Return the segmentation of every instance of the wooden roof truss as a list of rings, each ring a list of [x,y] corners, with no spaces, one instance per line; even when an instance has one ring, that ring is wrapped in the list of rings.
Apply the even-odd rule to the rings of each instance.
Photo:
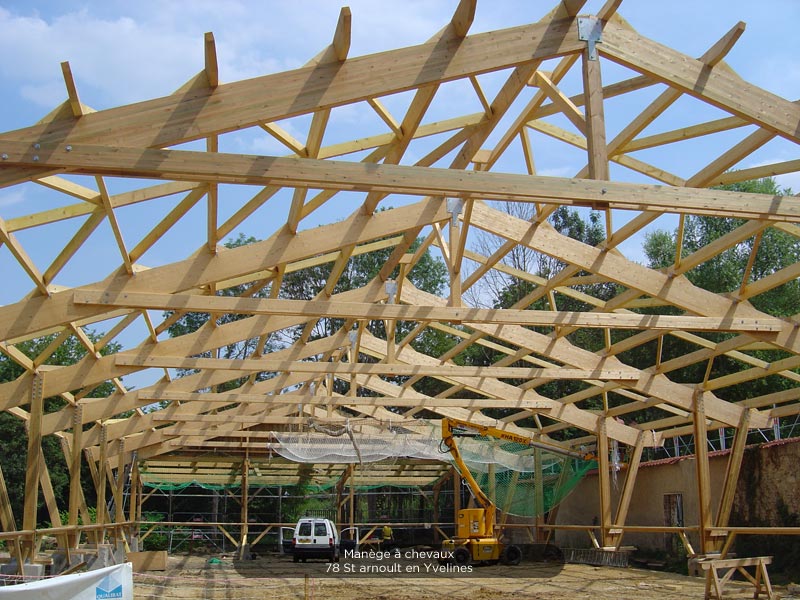
[[[68,98],[41,122],[0,135],[0,185],[47,191],[51,207],[0,219],[0,249],[19,267],[12,277],[27,279],[28,293],[0,309],[0,350],[25,370],[18,379],[0,384],[0,408],[27,420],[32,441],[53,433],[72,440],[75,426],[88,426],[77,439],[97,460],[118,443],[141,460],[167,460],[171,454],[259,454],[270,428],[301,428],[311,419],[338,424],[347,419],[366,429],[413,421],[421,412],[492,422],[482,409],[509,409],[499,425],[566,447],[593,444],[598,434],[631,446],[656,446],[675,436],[697,432],[698,406],[706,428],[767,428],[774,418],[800,413],[798,315],[782,319],[757,311],[748,300],[799,277],[798,262],[759,279],[743,272],[740,289],[725,296],[695,287],[684,273],[771,228],[800,238],[798,199],[714,190],[714,185],[799,171],[798,159],[732,171],[772,140],[800,143],[800,106],[746,82],[722,59],[745,29],[741,22],[697,60],[637,34],[616,12],[619,2],[609,1],[597,15],[603,33],[594,60],[578,30],[583,1],[563,1],[538,22],[505,30],[469,35],[475,1],[463,0],[448,25],[423,45],[349,58],[350,12],[343,10],[330,46],[302,68],[227,84],[218,69],[213,34],[204,38],[205,68],[172,95],[96,112],[81,102],[68,63],[62,64]],[[679,254],[668,271],[651,270],[625,255],[624,247],[657,218],[708,215],[743,219],[734,231],[692,254]],[[428,294],[402,278],[393,301],[384,283],[397,266],[406,274],[427,248],[444,258],[451,278],[445,297]],[[560,234],[546,220],[559,205],[593,208],[604,216],[607,238],[595,248]],[[534,291],[513,309],[497,310],[468,305],[468,293],[493,273],[528,281]],[[350,257],[386,246],[394,251],[377,278],[358,290],[334,291]],[[282,299],[280,289],[285,274],[321,263],[334,265],[322,294],[308,301]],[[534,157],[548,137],[583,155],[584,166],[568,179],[537,174]],[[169,325],[187,311],[252,315],[174,338],[164,335]],[[503,259],[518,246],[542,253],[567,265],[547,278],[511,267]],[[652,159],[681,153],[681,144],[702,138],[722,140],[715,153],[676,172]],[[724,400],[726,387],[766,376],[783,378],[787,391],[735,402]],[[343,107],[355,107],[375,123],[371,136],[328,140]],[[581,328],[631,329],[632,335],[597,352],[580,348],[569,334]],[[697,124],[684,112],[680,126],[647,128],[686,99],[715,109],[715,117]],[[427,328],[448,332],[460,341],[443,355],[425,356],[408,343]],[[439,116],[436,101],[454,84],[470,92],[477,111]],[[451,359],[476,343],[507,356],[489,368],[459,367]],[[387,342],[363,328],[368,320],[416,323],[411,336]],[[231,153],[240,135],[280,143],[283,157]],[[88,350],[74,366],[48,366],[51,354],[72,335]],[[71,268],[85,252],[115,256],[117,267],[106,274]],[[649,369],[634,369],[618,358],[624,351],[654,343],[659,348]],[[543,382],[561,378],[586,382],[582,391],[551,398],[538,392]],[[293,345],[265,353],[267,337],[301,325],[306,331]],[[662,342],[671,335],[697,348],[681,358],[661,361]],[[707,377],[697,384],[678,383],[669,374],[693,364],[709,364]],[[256,338],[255,351],[239,360],[215,358],[218,348]],[[623,291],[608,301],[591,296],[582,284],[614,281]],[[342,318],[345,326],[321,340],[310,335],[315,322],[324,317]],[[612,136],[609,131],[614,106],[621,100],[639,104]],[[724,354],[742,366],[736,375],[709,377],[713,361]],[[18,344],[50,333],[56,337],[38,356],[27,357]],[[438,379],[446,390],[434,397],[417,392],[412,384],[424,376]],[[164,260],[158,243],[183,235],[184,255]],[[149,370],[163,375],[153,384],[128,390],[125,378]],[[230,250],[220,243],[240,230],[263,240]],[[492,200],[533,206],[531,221],[509,214]],[[497,250],[483,255],[470,241],[478,231],[497,240]],[[558,310],[561,295],[579,299],[592,310],[573,312]],[[46,414],[34,397],[63,397],[64,408]],[[766,364],[754,350],[780,350],[784,359]],[[334,377],[348,382],[353,392],[337,396],[330,384]],[[662,408],[656,420],[634,422],[639,410]],[[144,228],[127,224],[134,214],[155,214]],[[92,390],[107,381],[115,387],[111,397],[95,397]],[[556,441],[567,426],[585,432],[570,441]],[[216,294],[243,283],[247,291],[241,298]],[[51,257],[33,248],[58,239],[58,249]],[[524,310],[538,299],[550,299],[550,311]],[[707,331],[731,332],[724,342],[709,342]],[[245,375],[235,390],[208,391]],[[637,307],[663,308],[664,315],[641,315]],[[322,209],[340,217],[317,226]],[[89,339],[88,328],[107,332],[99,342]],[[114,341],[124,347],[106,356],[100,351]],[[586,408],[596,398],[606,399],[605,410]],[[604,71],[620,72],[628,76],[606,82]],[[172,376],[177,368],[196,370],[185,378]],[[407,376],[405,384],[391,383],[386,376]],[[570,79],[579,81],[577,93],[568,94]],[[626,400],[609,407],[608,394]],[[409,250],[419,236],[422,249]]]

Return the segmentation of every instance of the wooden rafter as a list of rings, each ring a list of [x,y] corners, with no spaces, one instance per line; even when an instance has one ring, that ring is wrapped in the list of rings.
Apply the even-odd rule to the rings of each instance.
[[[0,186],[28,185],[48,198],[43,208],[0,215],[0,249],[29,289],[0,308],[0,353],[23,373],[0,384],[0,408],[25,422],[29,433],[23,527],[33,528],[39,493],[56,525],[60,514],[40,451],[42,435],[58,435],[70,470],[69,527],[89,517],[80,486],[81,451],[96,482],[101,542],[112,523],[126,520],[120,499],[133,452],[150,467],[140,476],[261,485],[292,484],[303,469],[279,461],[263,464],[271,429],[303,429],[313,420],[380,431],[390,422],[414,429],[421,416],[466,418],[529,435],[568,450],[587,443],[599,450],[601,545],[620,547],[641,455],[670,437],[690,435],[697,439],[701,550],[719,549],[712,526],[726,527],[748,430],[769,426],[771,418],[800,414],[800,315],[773,314],[754,308],[765,294],[796,285],[800,264],[791,258],[762,273],[759,264],[773,233],[800,244],[800,199],[706,188],[800,170],[794,158],[732,171],[776,139],[797,145],[800,105],[743,81],[723,59],[745,29],[739,22],[695,60],[636,33],[617,12],[620,0],[607,0],[597,14],[603,30],[598,59],[591,57],[576,25],[586,0],[562,0],[537,23],[471,35],[477,1],[460,0],[450,20],[423,44],[366,56],[349,56],[354,17],[345,7],[320,52],[299,69],[222,84],[214,35],[204,34],[203,70],[169,96],[95,112],[81,103],[69,63],[61,64],[68,99],[40,121],[0,134]],[[395,466],[320,465],[316,479],[351,488],[395,477],[412,486],[442,480],[448,466],[404,462]],[[667,269],[652,269],[628,255],[649,227],[659,227],[668,215],[678,215],[677,239]],[[716,516],[712,511],[706,444],[709,428],[735,428],[736,440]],[[752,251],[732,290],[719,294],[692,283],[693,271],[746,246]],[[560,208],[589,208],[604,215],[605,239],[590,245],[558,232],[548,219]],[[544,135],[577,148],[587,157],[574,179],[545,176],[536,166],[560,158],[541,143]],[[688,139],[719,140],[721,133],[747,127],[738,143],[725,142],[681,170],[664,158]],[[691,218],[740,218],[729,232],[688,253]],[[616,513],[611,508],[609,451],[614,442],[634,449]],[[287,156],[231,154],[229,140],[242,131],[276,139]],[[357,258],[381,252],[381,263],[373,279],[359,289],[337,292]],[[446,264],[450,283],[440,295],[419,290],[417,275],[432,256]],[[310,268],[324,270],[328,277],[303,300],[286,299],[287,279]],[[498,306],[486,292],[489,279],[526,288],[510,307],[468,306],[471,299]],[[698,124],[677,110],[682,96],[728,113]],[[770,378],[787,388],[728,402],[728,390]],[[208,313],[208,324],[176,338],[164,334],[189,313]],[[87,250],[117,263],[110,273],[92,273],[80,263]],[[55,366],[58,350],[76,340],[87,355],[72,365]],[[602,83],[609,60],[636,71],[630,79]],[[493,201],[531,204],[526,221],[499,210]],[[340,115],[365,110],[371,128],[356,132]],[[239,231],[264,239],[229,249],[223,242]],[[156,373],[156,383],[129,390],[125,377]],[[6,529],[11,517],[0,471],[0,516]],[[548,268],[512,263],[517,251],[528,252]],[[488,365],[461,364],[474,351],[492,356]],[[62,408],[45,414],[42,402],[53,395],[66,401]],[[247,350],[236,360],[224,357],[224,349],[247,342]],[[14,549],[23,560],[35,551],[33,538]],[[245,501],[238,541],[250,541]],[[658,185],[611,179],[620,170]],[[699,369],[696,383],[678,383],[679,372]],[[553,379],[580,381],[568,391],[554,391]],[[114,237],[111,247],[99,247],[105,221]],[[668,113],[675,120],[651,135],[650,126]],[[464,106],[448,100],[451,89],[466,90]],[[52,335],[34,357],[27,343]],[[124,192],[110,193],[111,178],[125,178]],[[548,121],[553,116],[570,121],[577,134]],[[91,397],[105,383],[115,390],[110,398]],[[633,369],[626,361],[633,354],[652,357]],[[118,509],[109,516],[104,503],[110,489]],[[583,81],[580,93],[568,96],[570,78]],[[622,116],[610,98],[631,100]],[[423,352],[429,335],[447,342]],[[161,252],[167,245],[181,246],[175,259]],[[487,418],[485,409],[502,409],[502,419]],[[391,301],[385,284],[391,279],[398,288]],[[633,93],[657,84],[659,92],[649,95]],[[483,235],[492,242],[481,249],[472,243]],[[582,330],[598,343],[584,348]],[[130,464],[133,487],[138,485],[137,465]],[[80,537],[70,532],[66,545],[74,548]],[[336,326],[323,335],[320,318]],[[670,356],[674,340],[686,351]],[[419,391],[434,382],[435,396]],[[92,177],[97,190],[78,183]],[[172,369],[197,370],[178,377]]]

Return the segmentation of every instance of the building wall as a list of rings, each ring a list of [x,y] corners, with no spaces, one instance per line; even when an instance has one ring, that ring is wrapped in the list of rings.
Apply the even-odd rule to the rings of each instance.
[[[796,439],[746,448],[739,479],[730,523],[742,525],[778,525],[785,521],[786,513],[800,515],[800,496],[797,492],[800,476],[796,467],[800,462],[800,440]],[[695,460],[692,456],[641,464],[628,514],[626,525],[665,525],[665,494],[681,494],[683,503],[683,525],[697,526],[699,519]],[[557,524],[591,525],[600,523],[598,478],[595,472],[588,474],[559,507]],[[676,535],[659,533],[626,533],[622,544],[657,550],[666,550],[679,547],[680,543]],[[712,513],[715,517],[722,490],[729,452],[714,452],[709,457],[711,484]],[[591,541],[586,531],[556,531],[555,542],[562,547],[590,547]],[[626,472],[623,468],[612,480],[612,515],[616,513],[618,499],[623,487]],[[697,533],[690,533],[689,538],[694,546],[698,544]]]

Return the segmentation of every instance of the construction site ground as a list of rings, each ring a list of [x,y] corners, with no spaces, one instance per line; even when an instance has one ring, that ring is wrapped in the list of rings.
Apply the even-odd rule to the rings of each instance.
[[[316,598],[336,600],[355,599],[403,600],[468,598],[474,600],[505,598],[554,600],[561,599],[631,599],[654,600],[704,598],[705,586],[703,578],[638,568],[595,567],[590,565],[531,562],[524,561],[518,566],[477,566],[467,575],[438,571],[432,574],[423,567],[420,574],[407,574],[403,572],[408,564],[421,564],[419,558],[384,561],[384,572],[376,575],[362,576],[357,572],[361,563],[343,557],[338,564],[322,560],[294,563],[290,556],[275,554],[244,561],[235,560],[227,556],[169,556],[166,571],[135,575],[136,600],[183,598],[235,598],[239,599],[266,598],[274,600]],[[725,598],[753,598],[754,587],[745,581],[732,581],[725,588]],[[791,598],[786,586],[773,586],[776,597]],[[401,572],[385,572],[396,568]]]

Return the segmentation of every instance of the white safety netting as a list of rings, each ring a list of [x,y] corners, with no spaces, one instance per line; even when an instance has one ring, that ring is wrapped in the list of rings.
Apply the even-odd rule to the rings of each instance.
[[[415,432],[402,432],[389,430],[370,433],[354,432],[344,425],[330,428],[317,425],[316,431],[298,432],[271,432],[277,442],[269,443],[268,447],[286,459],[302,463],[367,463],[396,458],[408,458],[427,459],[451,462],[450,454],[444,451],[441,442],[441,430],[438,424],[430,423],[426,426],[417,427]],[[516,453],[503,448],[496,440],[459,436],[457,442],[458,448],[466,464],[473,470],[487,473],[491,464],[495,471],[509,470],[521,472],[536,472],[536,460],[542,460],[540,468],[546,470],[551,464],[560,463],[564,457],[544,451],[535,459],[533,448],[526,448]]]

